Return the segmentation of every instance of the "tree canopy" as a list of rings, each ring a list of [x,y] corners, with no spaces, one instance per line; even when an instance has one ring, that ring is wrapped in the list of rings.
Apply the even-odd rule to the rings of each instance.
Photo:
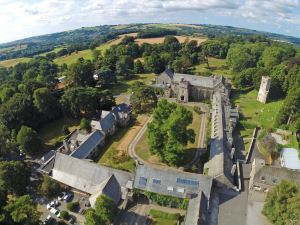
[[[153,121],[148,125],[148,138],[150,146],[150,150],[152,154],[158,155],[162,160],[170,165],[180,166],[184,159],[187,143],[195,141],[195,135],[194,130],[186,128],[191,122],[192,124],[193,117],[192,113],[184,107],[179,105],[175,103],[170,103],[166,100],[163,99],[158,102],[157,106],[154,111],[153,117]]]
[[[40,152],[42,146],[41,141],[36,131],[35,131],[31,128],[26,126],[22,126],[17,135],[17,142],[23,152],[29,155],[34,155]]]

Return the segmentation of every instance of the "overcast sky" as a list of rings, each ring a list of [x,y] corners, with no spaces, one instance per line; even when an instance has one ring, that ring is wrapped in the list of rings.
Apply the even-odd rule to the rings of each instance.
[[[278,33],[300,37],[300,0],[0,0],[0,43],[37,35],[63,31],[88,26],[107,24],[139,23],[143,22],[182,23],[211,24],[228,25]]]

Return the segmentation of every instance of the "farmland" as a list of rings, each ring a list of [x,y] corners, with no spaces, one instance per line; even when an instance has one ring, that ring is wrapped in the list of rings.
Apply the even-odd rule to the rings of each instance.
[[[12,59],[1,61],[0,62],[0,67],[12,67],[19,63],[27,62],[31,59],[29,58],[15,58],[17,59]]]

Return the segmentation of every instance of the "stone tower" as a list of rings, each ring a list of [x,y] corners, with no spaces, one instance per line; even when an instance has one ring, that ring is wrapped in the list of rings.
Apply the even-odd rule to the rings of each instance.
[[[270,87],[271,82],[271,78],[267,76],[263,76],[261,80],[261,83],[259,91],[257,98],[257,99],[259,102],[266,103]]]
[[[185,78],[181,78],[180,82],[179,83],[177,98],[178,103],[179,102],[183,102],[185,103],[189,101],[189,96],[188,89],[189,91],[188,87],[189,83],[188,82],[183,79]]]

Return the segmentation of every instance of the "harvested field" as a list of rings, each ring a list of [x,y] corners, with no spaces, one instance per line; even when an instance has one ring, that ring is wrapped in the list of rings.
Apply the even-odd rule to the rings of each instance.
[[[156,38],[142,38],[144,39],[138,38],[134,41],[140,45],[144,43],[154,44],[163,43],[165,37],[160,37]],[[182,43],[187,39],[191,40],[195,40],[200,44],[207,40],[208,39],[204,37],[200,37],[184,36],[175,36],[178,40],[181,44]]]
[[[0,68],[1,66],[4,67],[12,67],[18,64],[18,63],[27,62],[31,59],[29,58],[25,58],[26,57],[22,58],[10,59],[8,60],[0,61]]]

